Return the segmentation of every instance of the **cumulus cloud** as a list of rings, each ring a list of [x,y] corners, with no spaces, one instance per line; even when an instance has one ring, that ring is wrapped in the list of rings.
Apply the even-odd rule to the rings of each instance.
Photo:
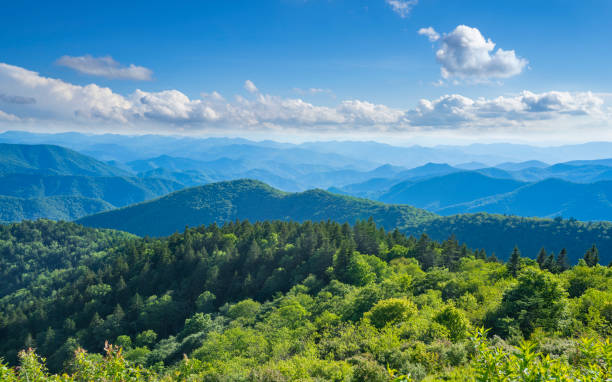
[[[246,80],[244,86],[245,89],[250,93],[257,93],[258,91],[258,89],[255,85],[251,80]]]
[[[289,98],[266,94],[256,90],[245,96],[226,98],[217,92],[203,93],[194,99],[176,89],[153,92],[138,89],[127,95],[117,94],[109,88],[92,84],[81,86],[68,83],[59,79],[49,78],[23,68],[0,63],[0,88],[7,94],[18,94],[21,98],[3,97],[16,102],[1,102],[0,123],[18,123],[46,121],[96,128],[107,126],[137,127],[147,130],[162,129],[168,131],[175,129],[200,131],[209,130],[263,130],[271,128],[290,131],[360,131],[369,132],[392,131],[413,131],[423,129],[459,129],[465,127],[486,127],[523,126],[541,122],[550,126],[555,126],[554,120],[561,119],[568,121],[582,117],[605,119],[608,113],[601,96],[589,92],[575,93],[554,91],[541,93],[525,91],[515,95],[474,99],[456,94],[446,95],[434,100],[422,100],[412,110],[403,110],[361,100],[344,100],[333,106],[316,105],[299,98]],[[21,102],[32,98],[37,102]]]
[[[119,79],[143,81],[148,81],[152,79],[152,71],[144,67],[131,64],[127,67],[122,66],[110,56],[102,57],[93,57],[89,54],[84,56],[63,56],[55,62],[59,65],[71,68],[81,73],[95,76],[99,76],[111,79]]]
[[[168,90],[157,92],[138,90],[127,96],[115,93],[110,89],[92,84],[85,86],[74,85],[58,79],[44,77],[35,72],[12,65],[0,64],[0,88],[23,97],[39,100],[34,104],[29,105],[29,117],[94,123],[101,122],[134,124],[145,123],[180,125],[196,128],[210,128],[227,126],[254,127],[271,125],[296,128],[304,126],[334,128],[350,127],[365,128],[399,121],[405,113],[389,107],[356,100],[343,102],[336,107],[318,106],[298,98],[285,98],[261,93],[251,81],[245,81],[245,88],[253,95],[248,98],[237,96],[232,103],[216,92],[202,93],[200,99],[192,99],[178,90]]]
[[[581,92],[575,93],[552,91],[538,94],[528,91],[524,91],[515,96],[502,96],[490,99],[481,98],[473,99],[458,94],[445,95],[435,100],[422,99],[416,109],[410,112],[408,117],[413,125],[433,127],[448,127],[510,125],[536,120],[548,120],[568,116],[601,116],[603,100],[589,92]]]
[[[386,0],[386,2],[392,9],[396,13],[403,18],[407,17],[413,8],[413,7],[417,5],[418,0]]]
[[[489,39],[485,39],[479,30],[465,25],[459,25],[451,32],[441,36],[431,27],[419,30],[419,34],[427,36],[430,41],[439,41],[439,48],[436,53],[436,58],[441,67],[441,76],[446,79],[453,78],[482,80],[511,77],[521,73],[528,63],[525,59],[517,57],[514,50],[495,49],[495,44]]]
[[[418,30],[418,34],[421,35],[427,36],[430,42],[434,42],[438,40],[440,37],[439,33],[435,31],[436,30],[432,27],[428,27],[426,28],[422,28]]]
[[[111,89],[93,84],[82,86],[75,85],[56,79],[44,77],[35,72],[16,66],[0,63],[0,88],[10,94],[20,94],[20,97],[35,99],[37,103],[29,105],[29,109],[36,116],[48,118],[71,119],[76,118],[110,120],[120,122],[127,122],[129,111],[132,106],[130,102],[120,95],[113,93]]]

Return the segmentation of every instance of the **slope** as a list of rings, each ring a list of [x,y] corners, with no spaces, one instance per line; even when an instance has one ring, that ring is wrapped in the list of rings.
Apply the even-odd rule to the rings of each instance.
[[[67,175],[102,176],[122,176],[129,175],[125,171],[115,168],[108,164],[59,146],[41,145],[0,144],[0,174],[17,173]]]
[[[179,191],[155,200],[83,218],[77,222],[88,226],[113,228],[141,235],[160,236],[183,230],[186,225],[191,226],[213,223],[222,223],[238,219],[255,221],[268,220],[291,220],[300,221],[311,220],[315,221],[331,219],[340,222],[354,222],[360,219],[368,219],[371,215],[377,224],[389,229],[435,217],[432,213],[409,206],[387,205],[377,202],[333,194],[322,190],[313,190],[300,193],[284,193],[261,182],[252,180],[237,180],[211,184]]]
[[[402,203],[428,209],[434,212],[448,206],[471,201],[492,195],[509,192],[525,184],[514,180],[492,178],[476,172],[461,172],[433,178],[418,182],[402,182],[395,185],[387,192],[380,196],[379,200],[389,203]]]
[[[583,256],[585,251],[591,244],[596,244],[602,255],[602,264],[606,264],[612,259],[609,254],[612,253],[612,223],[606,222],[597,222],[587,223],[574,220],[530,218],[482,213],[464,214],[438,218],[418,223],[402,230],[408,234],[417,235],[425,233],[436,240],[442,240],[454,235],[461,241],[466,242],[471,248],[484,248],[489,254],[494,253],[501,259],[507,259],[512,251],[514,246],[518,246],[524,256],[535,258],[541,248],[545,246],[546,250],[558,253],[562,248],[566,248],[571,263],[575,263]]]
[[[435,211],[443,215],[470,212],[483,212],[519,215],[524,216],[553,217],[559,216],[572,217],[581,220],[612,220],[612,181],[604,181],[591,184],[572,183],[558,179],[549,179],[536,183],[530,184],[508,193],[448,207]]]

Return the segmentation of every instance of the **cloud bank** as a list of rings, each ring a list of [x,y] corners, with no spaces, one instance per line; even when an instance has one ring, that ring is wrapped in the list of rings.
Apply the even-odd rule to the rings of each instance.
[[[441,74],[444,79],[455,78],[461,79],[484,80],[506,78],[520,74],[528,64],[527,60],[517,57],[514,50],[495,49],[495,44],[489,39],[485,39],[479,30],[465,25],[459,25],[451,32],[442,36],[431,27],[419,29],[418,33],[427,37],[432,42],[438,41],[439,48],[436,52],[436,58],[441,67]]]
[[[589,92],[564,92],[554,91],[539,93],[524,91],[518,94],[489,98],[472,99],[458,94],[445,95],[433,100],[423,99],[412,109],[403,110],[362,100],[343,100],[332,106],[316,105],[299,98],[288,98],[262,93],[251,80],[244,83],[248,96],[238,95],[229,100],[216,92],[201,94],[199,98],[191,98],[176,89],[152,92],[137,89],[128,95],[118,94],[109,88],[91,84],[84,86],[74,85],[59,79],[49,78],[21,67],[0,63],[0,89],[12,96],[0,96],[0,120],[6,123],[48,122],[77,124],[86,129],[109,125],[149,130],[162,129],[169,131],[176,129],[196,131],[218,130],[222,131],[263,130],[269,129],[304,132],[328,131],[403,132],[486,127],[527,126],[548,121],[547,125],[555,125],[549,121],[581,119],[605,119],[608,112],[601,97]]]
[[[56,61],[56,64],[70,68],[84,74],[104,77],[110,79],[117,79],[143,81],[148,81],[152,79],[152,71],[144,67],[131,64],[127,67],[123,67],[110,56],[96,58],[89,55],[83,56],[64,56]]]

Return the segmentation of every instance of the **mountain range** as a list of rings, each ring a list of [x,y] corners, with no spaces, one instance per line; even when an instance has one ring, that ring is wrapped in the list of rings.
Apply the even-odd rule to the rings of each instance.
[[[165,235],[182,230],[185,226],[241,220],[334,220],[351,223],[371,217],[380,225],[388,229],[397,228],[416,235],[425,232],[440,240],[454,234],[470,246],[496,252],[502,258],[510,249],[497,246],[489,237],[496,237],[493,227],[533,254],[544,241],[537,239],[538,235],[549,237],[555,229],[575,235],[545,241],[572,250],[573,259],[580,257],[585,241],[606,247],[607,223],[579,223],[585,226],[568,225],[564,222],[610,220],[612,216],[612,159],[570,161],[551,165],[543,161],[503,162],[493,166],[474,161],[461,164],[430,163],[410,168],[387,163],[379,165],[370,160],[359,162],[344,156],[347,152],[327,153],[337,143],[323,143],[312,156],[313,144],[293,145],[271,142],[260,142],[253,146],[251,140],[217,139],[197,141],[208,149],[198,157],[163,155],[123,161],[115,159],[104,161],[63,147],[48,145],[0,144],[0,221],[7,222],[41,218],[60,220],[77,220],[84,224],[118,229],[142,235]],[[509,215],[555,218],[564,216],[572,219],[539,220],[514,217]],[[67,140],[83,141],[83,135],[66,134]],[[243,147],[235,152],[223,152],[222,147]],[[155,143],[159,137],[151,136],[142,139]],[[359,147],[357,143],[344,143],[351,147]],[[525,226],[531,227],[533,232],[523,230]]]
[[[363,199],[333,194],[323,190],[314,190],[298,193],[288,193],[273,188],[261,182],[252,180],[236,180],[185,189],[154,200],[81,218],[77,223],[96,228],[110,228],[144,236],[164,236],[183,231],[186,226],[196,226],[215,223],[220,224],[237,220],[261,221],[270,220],[297,221],[321,221],[330,220],[350,223],[371,218],[378,225],[391,230],[395,229],[418,236],[424,232],[437,239],[446,239],[453,235],[473,248],[481,248],[502,258],[507,258],[512,250],[507,243],[517,244],[527,255],[535,256],[542,245],[549,244],[548,250],[557,251],[566,248],[572,261],[576,261],[595,242],[607,259],[612,251],[612,223],[586,223],[570,220],[535,219],[486,214],[459,215],[448,218],[439,216],[425,210],[405,205],[386,204]]]
[[[297,193],[288,193],[273,188],[259,181],[246,179],[217,183],[185,189],[154,200],[82,218],[76,221],[87,226],[118,229],[139,235],[164,236],[182,230],[187,226],[195,226],[214,223],[220,224],[236,220],[264,221],[262,220],[311,221],[331,220],[343,223],[353,223],[358,220],[367,220],[370,216],[378,225],[391,229],[404,226],[409,222],[418,222],[436,217],[435,214],[406,205],[390,205],[379,202],[334,194],[318,189]]]
[[[164,178],[141,178],[133,176],[130,172],[62,147],[50,145],[24,145],[0,144],[0,222],[10,222],[28,219],[48,218],[58,220],[71,220],[94,213],[150,199],[183,188],[182,184]]]

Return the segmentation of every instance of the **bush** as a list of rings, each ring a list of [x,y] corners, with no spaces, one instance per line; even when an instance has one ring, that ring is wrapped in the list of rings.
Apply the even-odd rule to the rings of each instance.
[[[406,320],[417,313],[417,309],[414,303],[406,299],[398,298],[392,298],[390,299],[382,300],[375,304],[370,311],[366,313],[365,317],[368,318],[375,327],[381,328],[389,324],[395,324]]]

